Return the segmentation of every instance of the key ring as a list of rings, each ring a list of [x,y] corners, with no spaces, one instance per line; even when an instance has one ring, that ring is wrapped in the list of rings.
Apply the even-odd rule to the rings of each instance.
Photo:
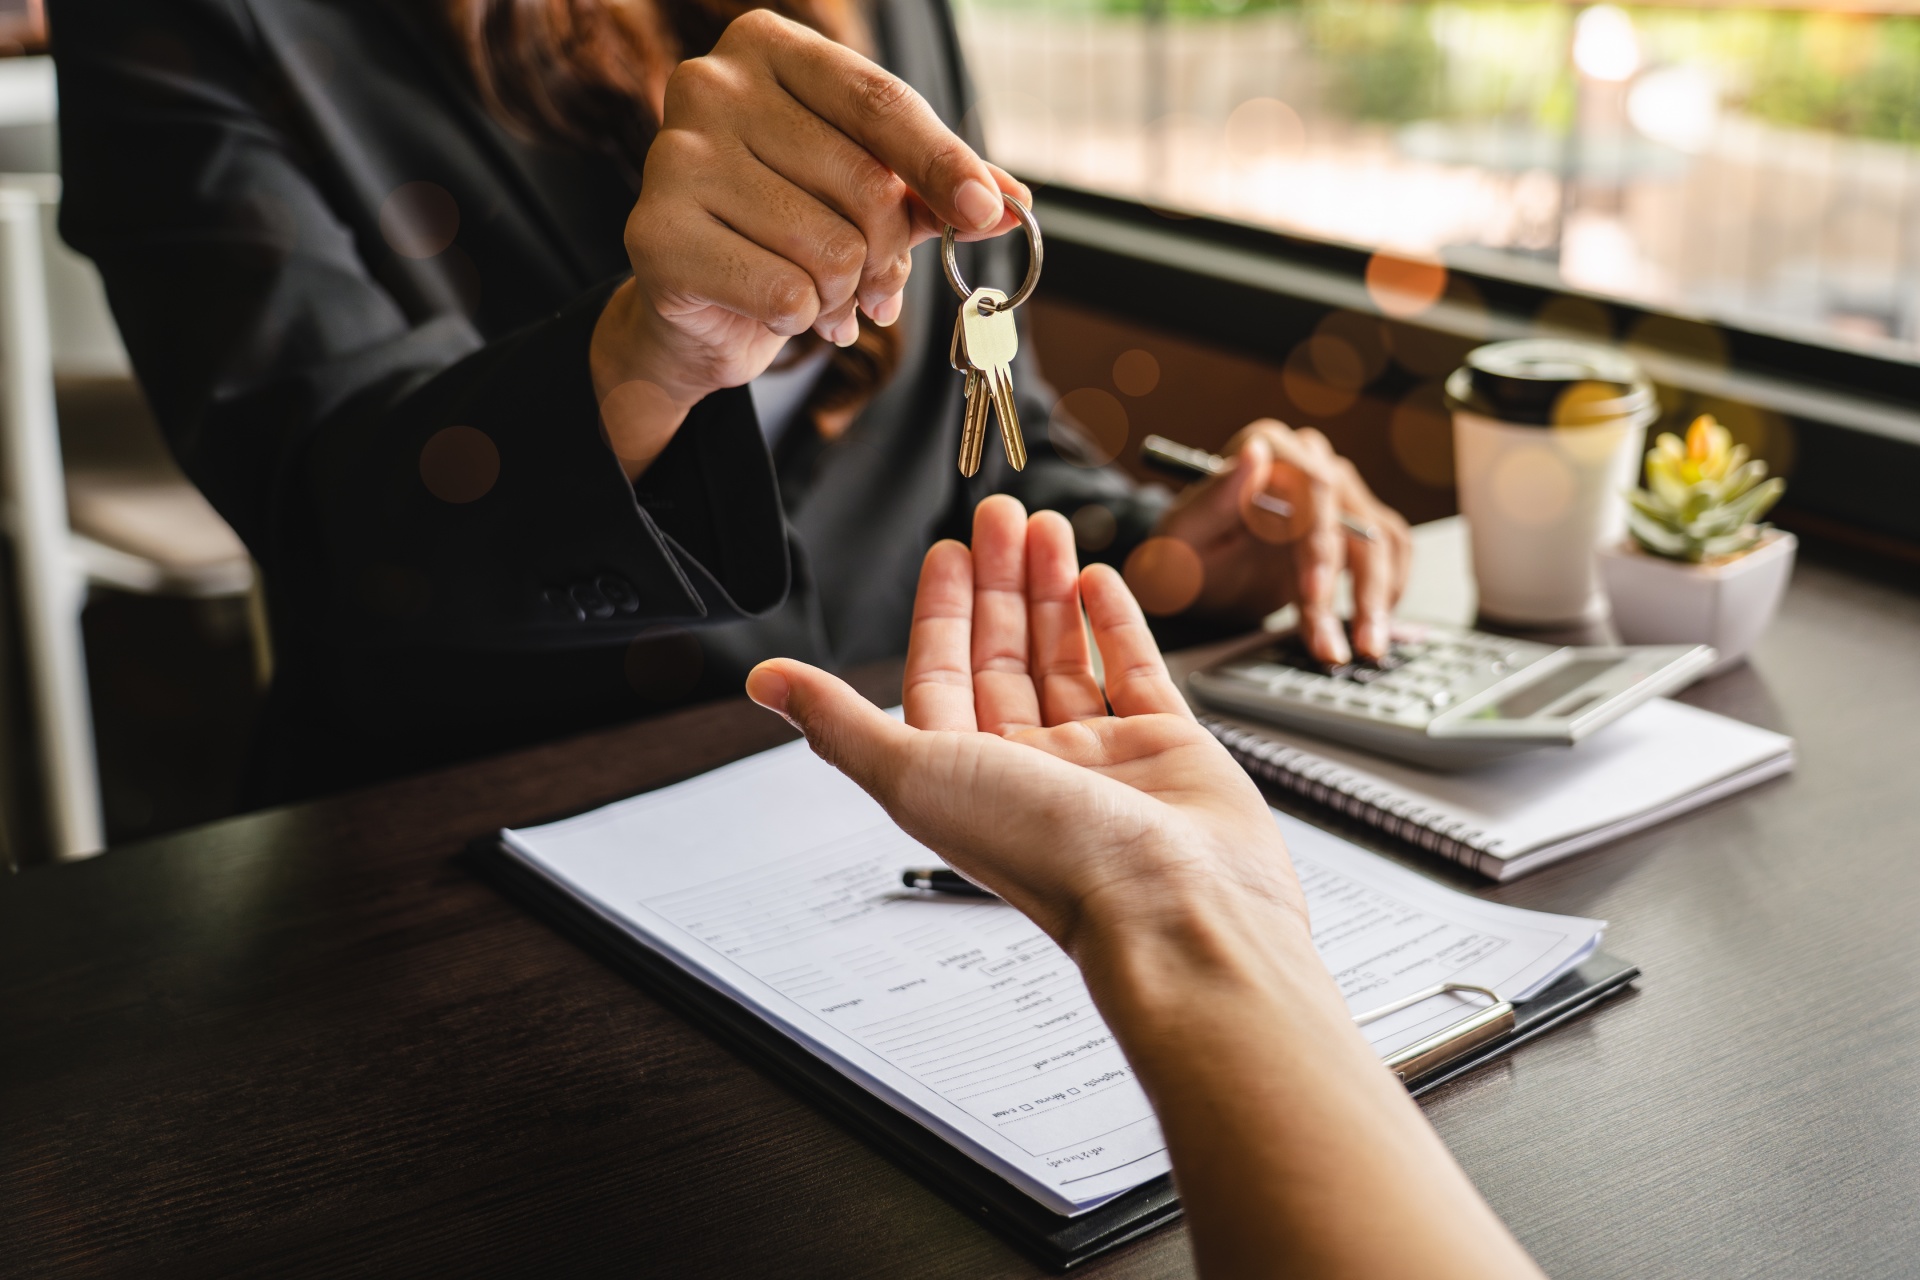
[[[1004,201],[1015,213],[1026,233],[1030,244],[1030,261],[1025,278],[1013,296],[1000,303],[983,302],[983,306],[996,311],[1010,311],[1027,301],[1037,286],[1042,269],[1043,243],[1041,231],[1031,210],[1015,197],[1003,193]],[[949,224],[942,232],[942,261],[948,283],[964,301],[973,293],[960,274],[956,254],[956,229]]]

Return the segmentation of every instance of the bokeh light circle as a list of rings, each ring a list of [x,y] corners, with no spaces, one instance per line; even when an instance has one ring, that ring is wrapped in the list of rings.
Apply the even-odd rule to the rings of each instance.
[[[1090,503],[1077,509],[1070,518],[1078,549],[1087,552],[1100,552],[1111,546],[1118,530],[1117,518],[1111,509],[1102,503]]]
[[[1534,528],[1550,524],[1566,515],[1575,495],[1576,481],[1572,468],[1554,449],[1544,444],[1514,448],[1503,455],[1495,465],[1491,479],[1492,500],[1502,515],[1516,526]]]
[[[1343,339],[1330,335],[1313,335],[1295,346],[1281,371],[1282,386],[1291,402],[1309,419],[1331,418],[1345,412],[1358,398],[1357,387],[1331,384],[1320,372],[1322,365],[1334,367],[1348,380],[1359,377],[1363,366],[1357,354]]]
[[[1059,454],[1074,464],[1092,468],[1108,465],[1124,451],[1129,437],[1129,419],[1126,409],[1114,395],[1101,389],[1088,387],[1069,391],[1057,402],[1050,416],[1048,427],[1050,440]]]
[[[1416,387],[1395,406],[1389,421],[1389,441],[1396,460],[1410,477],[1424,486],[1439,489],[1452,488],[1455,482],[1455,464],[1451,416],[1443,401],[1443,383],[1427,382]]]
[[[501,463],[498,447],[486,433],[470,426],[450,426],[437,431],[423,446],[419,458],[419,474],[428,491],[442,501],[452,504],[465,504],[478,500],[491,491],[498,479]]]
[[[1255,97],[1243,101],[1228,115],[1223,138],[1229,151],[1245,160],[1301,151],[1305,144],[1305,126],[1298,112],[1282,100],[1269,97]]]
[[[1135,348],[1124,352],[1113,362],[1112,375],[1115,386],[1124,394],[1135,398],[1147,396],[1157,387],[1161,376],[1160,364],[1153,354],[1143,349]]]
[[[1448,281],[1447,267],[1436,259],[1393,253],[1383,250],[1370,256],[1365,271],[1365,285],[1370,298],[1383,314],[1398,319],[1409,319],[1431,308],[1446,292]]]
[[[454,242],[460,226],[459,208],[452,195],[439,185],[429,182],[417,181],[403,184],[392,191],[383,202],[379,214],[379,225],[383,237],[394,252],[402,257],[420,260],[436,257]]]
[[[1315,327],[1314,338],[1330,337],[1339,340],[1359,363],[1359,380],[1350,384],[1356,389],[1370,384],[1384,372],[1391,360],[1382,323],[1378,318],[1352,311],[1337,310],[1328,313]],[[1348,385],[1336,381],[1334,368],[1322,366],[1320,357],[1316,351],[1315,366],[1322,376],[1336,385]]]
[[[1146,613],[1155,616],[1168,616],[1180,613],[1197,600],[1204,586],[1205,572],[1200,556],[1189,544],[1177,538],[1162,536],[1146,539],[1127,557],[1123,573],[1127,584]]]

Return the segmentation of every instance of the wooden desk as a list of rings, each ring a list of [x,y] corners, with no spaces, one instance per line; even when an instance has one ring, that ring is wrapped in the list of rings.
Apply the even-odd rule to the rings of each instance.
[[[689,775],[788,736],[775,718],[740,701],[333,800],[234,820],[0,883],[0,1274],[394,1273],[991,1277],[1034,1275],[1033,1266],[786,1092],[475,879],[455,857],[467,838]],[[1803,763],[1795,776],[1487,894],[1504,902],[1610,918],[1609,947],[1645,966],[1643,989],[1431,1098],[1427,1112],[1496,1208],[1555,1276],[1895,1275],[1920,1260],[1920,944],[1920,592],[1807,562],[1755,664],[1693,690],[1688,700],[1796,733]],[[1183,1275],[1191,1263],[1177,1227],[1087,1268],[1099,1277]],[[867,677],[870,695],[889,695],[892,671]]]

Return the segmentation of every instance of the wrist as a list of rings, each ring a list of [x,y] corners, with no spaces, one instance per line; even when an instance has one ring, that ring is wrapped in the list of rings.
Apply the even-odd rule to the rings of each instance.
[[[1084,895],[1068,942],[1100,1006],[1111,1009],[1139,1034],[1159,1043],[1179,1043],[1182,1030],[1203,1009],[1244,1007],[1246,1001],[1289,1008],[1313,1023],[1351,1026],[1345,1003],[1314,945],[1307,909],[1291,874],[1272,874],[1288,866],[1283,848],[1223,865],[1217,860],[1170,853],[1162,859],[1142,858],[1110,886]]]
[[[591,337],[589,357],[596,399],[603,402],[616,388],[627,382],[645,381],[658,390],[667,402],[677,406],[683,414],[718,388],[689,382],[683,374],[687,361],[672,359],[663,335],[658,332],[658,318],[635,282],[630,276],[615,289],[604,306]]]
[[[597,321],[589,345],[589,368],[604,431],[629,480],[637,479],[660,454],[691,411],[713,389],[687,386],[673,374],[671,363],[657,359],[663,345],[648,334],[650,309],[631,278],[614,290]]]

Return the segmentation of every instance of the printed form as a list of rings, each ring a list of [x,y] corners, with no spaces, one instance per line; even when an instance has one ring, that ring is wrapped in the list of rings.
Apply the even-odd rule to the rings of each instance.
[[[901,888],[901,869],[937,861],[853,784],[796,742],[683,783],[542,827],[503,833],[515,854],[643,943],[735,1001],[744,1003],[854,1080],[1060,1214],[1083,1212],[1170,1169],[1153,1111],[1069,957],[1018,911],[999,902],[929,897]],[[1458,894],[1305,824],[1277,814],[1306,891],[1317,947],[1357,1014],[1446,980],[1486,985],[1513,999],[1537,990],[1594,949],[1602,927],[1598,922],[1500,907]],[[1365,1028],[1383,1055],[1461,1018],[1470,1003],[1445,996]]]

